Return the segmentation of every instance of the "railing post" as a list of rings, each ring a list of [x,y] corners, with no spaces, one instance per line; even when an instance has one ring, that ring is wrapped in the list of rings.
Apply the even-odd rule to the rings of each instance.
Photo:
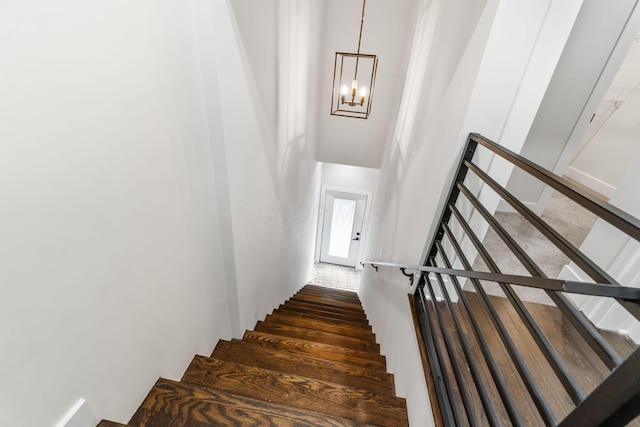
[[[463,154],[458,165],[455,178],[449,190],[447,199],[442,209],[442,213],[438,223],[438,227],[430,245],[428,255],[423,261],[423,265],[427,265],[429,259],[435,257],[437,252],[435,242],[442,240],[444,233],[442,226],[443,223],[448,223],[451,213],[447,207],[450,204],[455,204],[460,192],[457,184],[463,182],[467,174],[468,170],[467,162],[471,162],[477,148],[478,144],[472,137],[471,133],[467,140]]]

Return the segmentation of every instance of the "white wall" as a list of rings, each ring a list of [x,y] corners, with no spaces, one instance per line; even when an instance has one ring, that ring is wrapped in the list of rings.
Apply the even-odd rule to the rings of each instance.
[[[602,2],[598,0],[585,0],[563,53],[521,152],[523,156],[559,174],[563,174],[571,160],[593,114],[596,110],[623,60],[638,29],[624,28],[636,4],[637,0],[627,0],[615,2]],[[510,179],[508,189],[540,214],[551,192],[524,172],[516,171]]]
[[[359,167],[348,165],[328,163],[322,163],[321,170],[321,191],[318,202],[317,213],[317,236],[321,235],[324,224],[325,210],[324,200],[327,189],[340,189],[366,195],[367,199],[367,205],[365,209],[365,215],[355,268],[362,269],[361,261],[367,252],[367,247],[370,242],[370,231],[376,226],[380,219],[380,211],[384,208],[378,205],[376,195],[379,182],[380,173],[379,169]],[[315,249],[315,263],[320,262],[321,238],[317,238]]]
[[[580,6],[581,1],[565,2],[530,2],[490,0],[484,3],[474,2],[472,9],[467,2],[423,2],[419,15],[414,50],[415,56],[409,66],[409,73],[395,133],[386,150],[381,171],[379,202],[385,209],[367,259],[410,264],[420,263],[447,193],[461,149],[470,132],[479,132],[517,151],[522,144],[537,110]],[[419,355],[411,339],[395,337],[396,332],[412,324],[406,295],[407,279],[396,271],[376,274],[368,272],[362,276],[360,294],[390,368],[396,375],[398,394],[406,395],[412,425],[429,425],[430,414],[423,385],[415,382]],[[487,161],[507,181],[510,171],[497,161]],[[437,13],[437,20],[432,20],[431,13]],[[499,201],[494,197],[493,208]]]
[[[322,163],[322,186],[329,186],[358,189],[368,191],[375,192],[378,186],[380,171],[379,169],[358,167],[354,166],[329,163]]]
[[[317,203],[320,182],[319,165],[314,161],[315,141],[307,135],[307,104],[292,103],[290,94],[305,84],[305,69],[285,55],[277,56],[285,70],[275,113],[251,98],[257,87],[228,1],[114,1],[101,5],[66,0],[52,5],[46,2],[0,4],[0,257],[0,294],[0,425],[27,426],[55,424],[79,398],[86,398],[96,417],[126,422],[159,376],[178,380],[194,354],[209,354],[218,339],[237,336],[303,284],[312,266],[315,218],[305,212]],[[318,41],[304,34],[317,27],[312,2],[278,1],[278,19],[286,16],[286,29],[278,38],[278,50],[306,50],[312,58]]]
[[[566,175],[610,198],[615,192],[625,175],[640,153],[640,118],[637,113],[640,109],[640,38],[637,37],[605,96],[598,113],[604,113],[601,118],[596,116],[589,125],[588,130],[581,142],[580,147],[566,171]]]
[[[239,26],[229,2],[200,3],[197,13],[212,18],[214,32],[204,23],[199,29],[201,57],[213,56],[225,59],[216,61],[219,85],[211,87],[206,105],[207,111],[219,111],[225,147],[213,146],[214,156],[222,156],[226,161],[230,216],[224,225],[231,228],[233,235],[225,249],[233,252],[235,267],[234,272],[239,318],[237,334],[254,327],[255,323],[307,282],[313,263],[316,220],[314,214],[320,187],[320,166],[315,160],[315,138],[309,131],[310,104],[313,93],[302,99],[297,96],[308,86],[307,73],[317,45],[312,35],[315,27],[314,6],[310,0],[304,1],[283,0],[277,3],[279,32],[278,45],[278,68],[282,74],[278,87],[278,112],[268,111],[264,103],[254,102],[253,94],[259,93],[260,80],[255,77],[242,36],[243,27]],[[209,66],[203,65],[203,77],[206,86],[213,73]],[[216,127],[216,114],[209,117],[210,127]],[[270,117],[278,117],[274,132]],[[271,40],[265,39],[266,45],[271,46]],[[219,98],[214,93],[217,89]]]
[[[485,3],[472,8],[459,2],[422,2],[413,53],[426,52],[428,62],[423,64],[417,56],[411,66],[407,81],[416,83],[427,82],[417,95],[423,101],[415,104],[416,111],[404,109],[405,114],[416,115],[415,127],[405,126],[387,146],[383,160],[378,203],[384,207],[382,222],[375,228],[367,259],[394,262],[419,263],[437,200],[444,184],[444,177],[437,174],[445,174],[454,156],[456,141],[464,117],[495,10],[495,4],[484,9]],[[408,280],[396,271],[383,269],[374,274],[369,266],[362,274],[359,293],[365,309],[380,343],[382,352],[387,358],[388,370],[395,374],[397,395],[406,397],[411,425],[420,426],[434,425],[424,381],[407,298]],[[438,129],[440,134],[426,139],[430,127]],[[413,88],[407,88],[405,100],[409,100]],[[438,99],[430,97],[431,91],[439,91]],[[438,15],[438,20],[432,18],[433,12]],[[422,38],[423,33],[434,36]]]
[[[222,271],[218,209],[201,92],[190,2],[155,1],[90,3],[74,0],[0,3],[0,242],[0,425],[29,427],[55,424],[80,397],[86,398],[96,415],[126,422],[159,375],[178,380],[195,353],[208,354],[218,338],[231,337],[224,278]]]

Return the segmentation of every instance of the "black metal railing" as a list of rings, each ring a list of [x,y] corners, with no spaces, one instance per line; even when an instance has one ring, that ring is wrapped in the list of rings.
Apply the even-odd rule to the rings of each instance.
[[[508,425],[523,426],[538,423],[551,426],[580,426],[625,425],[640,414],[640,350],[636,349],[622,357],[565,293],[612,298],[636,319],[640,319],[640,289],[620,285],[609,273],[502,186],[480,165],[479,152],[499,156],[618,229],[624,236],[640,241],[640,221],[580,187],[477,134],[471,134],[469,138],[426,258],[421,266],[373,262],[367,264],[383,266],[418,271],[420,276],[414,295],[423,342],[435,388],[442,422],[445,426],[464,425]],[[585,386],[575,362],[567,359],[567,351],[558,352],[557,343],[549,337],[548,325],[543,327],[513,284],[543,290],[563,316],[557,328],[572,328],[606,371],[598,385]],[[592,281],[575,281],[550,278],[492,212],[496,210],[495,198],[483,198],[483,191],[492,191],[516,211]],[[482,240],[487,229],[491,229],[531,276],[504,274]],[[543,359],[534,363],[546,365],[556,378],[539,378],[524,351],[532,351],[521,344],[521,337],[514,335],[509,323],[520,321]],[[497,283],[513,314],[508,320],[496,307],[496,299],[487,293],[486,283]],[[557,391],[549,392],[551,384],[558,384],[573,405],[569,411],[560,411],[551,399]],[[525,414],[513,391],[516,382],[538,413],[536,417]],[[514,380],[504,367],[505,362],[497,358],[495,350],[498,345],[504,349],[518,378]],[[487,271],[474,267],[477,256]]]

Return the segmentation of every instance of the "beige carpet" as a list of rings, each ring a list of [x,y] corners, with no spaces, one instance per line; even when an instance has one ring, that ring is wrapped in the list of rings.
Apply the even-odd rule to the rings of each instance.
[[[518,213],[498,212],[495,216],[500,223],[529,255],[532,259],[545,273],[548,277],[556,278],[564,266],[569,262],[568,258],[522,216]],[[554,192],[541,216],[549,225],[570,242],[578,248],[582,244],[596,220],[596,216],[565,197],[559,193]],[[483,243],[502,272],[506,274],[530,275],[491,228],[484,239]],[[554,305],[544,291],[524,287],[514,286],[522,300]],[[485,283],[487,292],[492,295],[505,296],[497,283]],[[474,270],[483,271],[489,270],[479,256],[473,266]],[[472,290],[472,285],[466,284],[465,289]]]

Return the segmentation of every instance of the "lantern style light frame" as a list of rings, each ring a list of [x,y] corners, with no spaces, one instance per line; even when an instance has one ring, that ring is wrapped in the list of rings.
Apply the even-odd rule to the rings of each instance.
[[[366,0],[363,0],[362,15],[361,19],[357,53],[336,52],[335,56],[331,103],[331,115],[367,119],[371,111],[378,61],[377,56],[372,54],[361,54],[360,50],[365,12]],[[358,75],[368,79],[369,93],[364,85],[358,90]]]

